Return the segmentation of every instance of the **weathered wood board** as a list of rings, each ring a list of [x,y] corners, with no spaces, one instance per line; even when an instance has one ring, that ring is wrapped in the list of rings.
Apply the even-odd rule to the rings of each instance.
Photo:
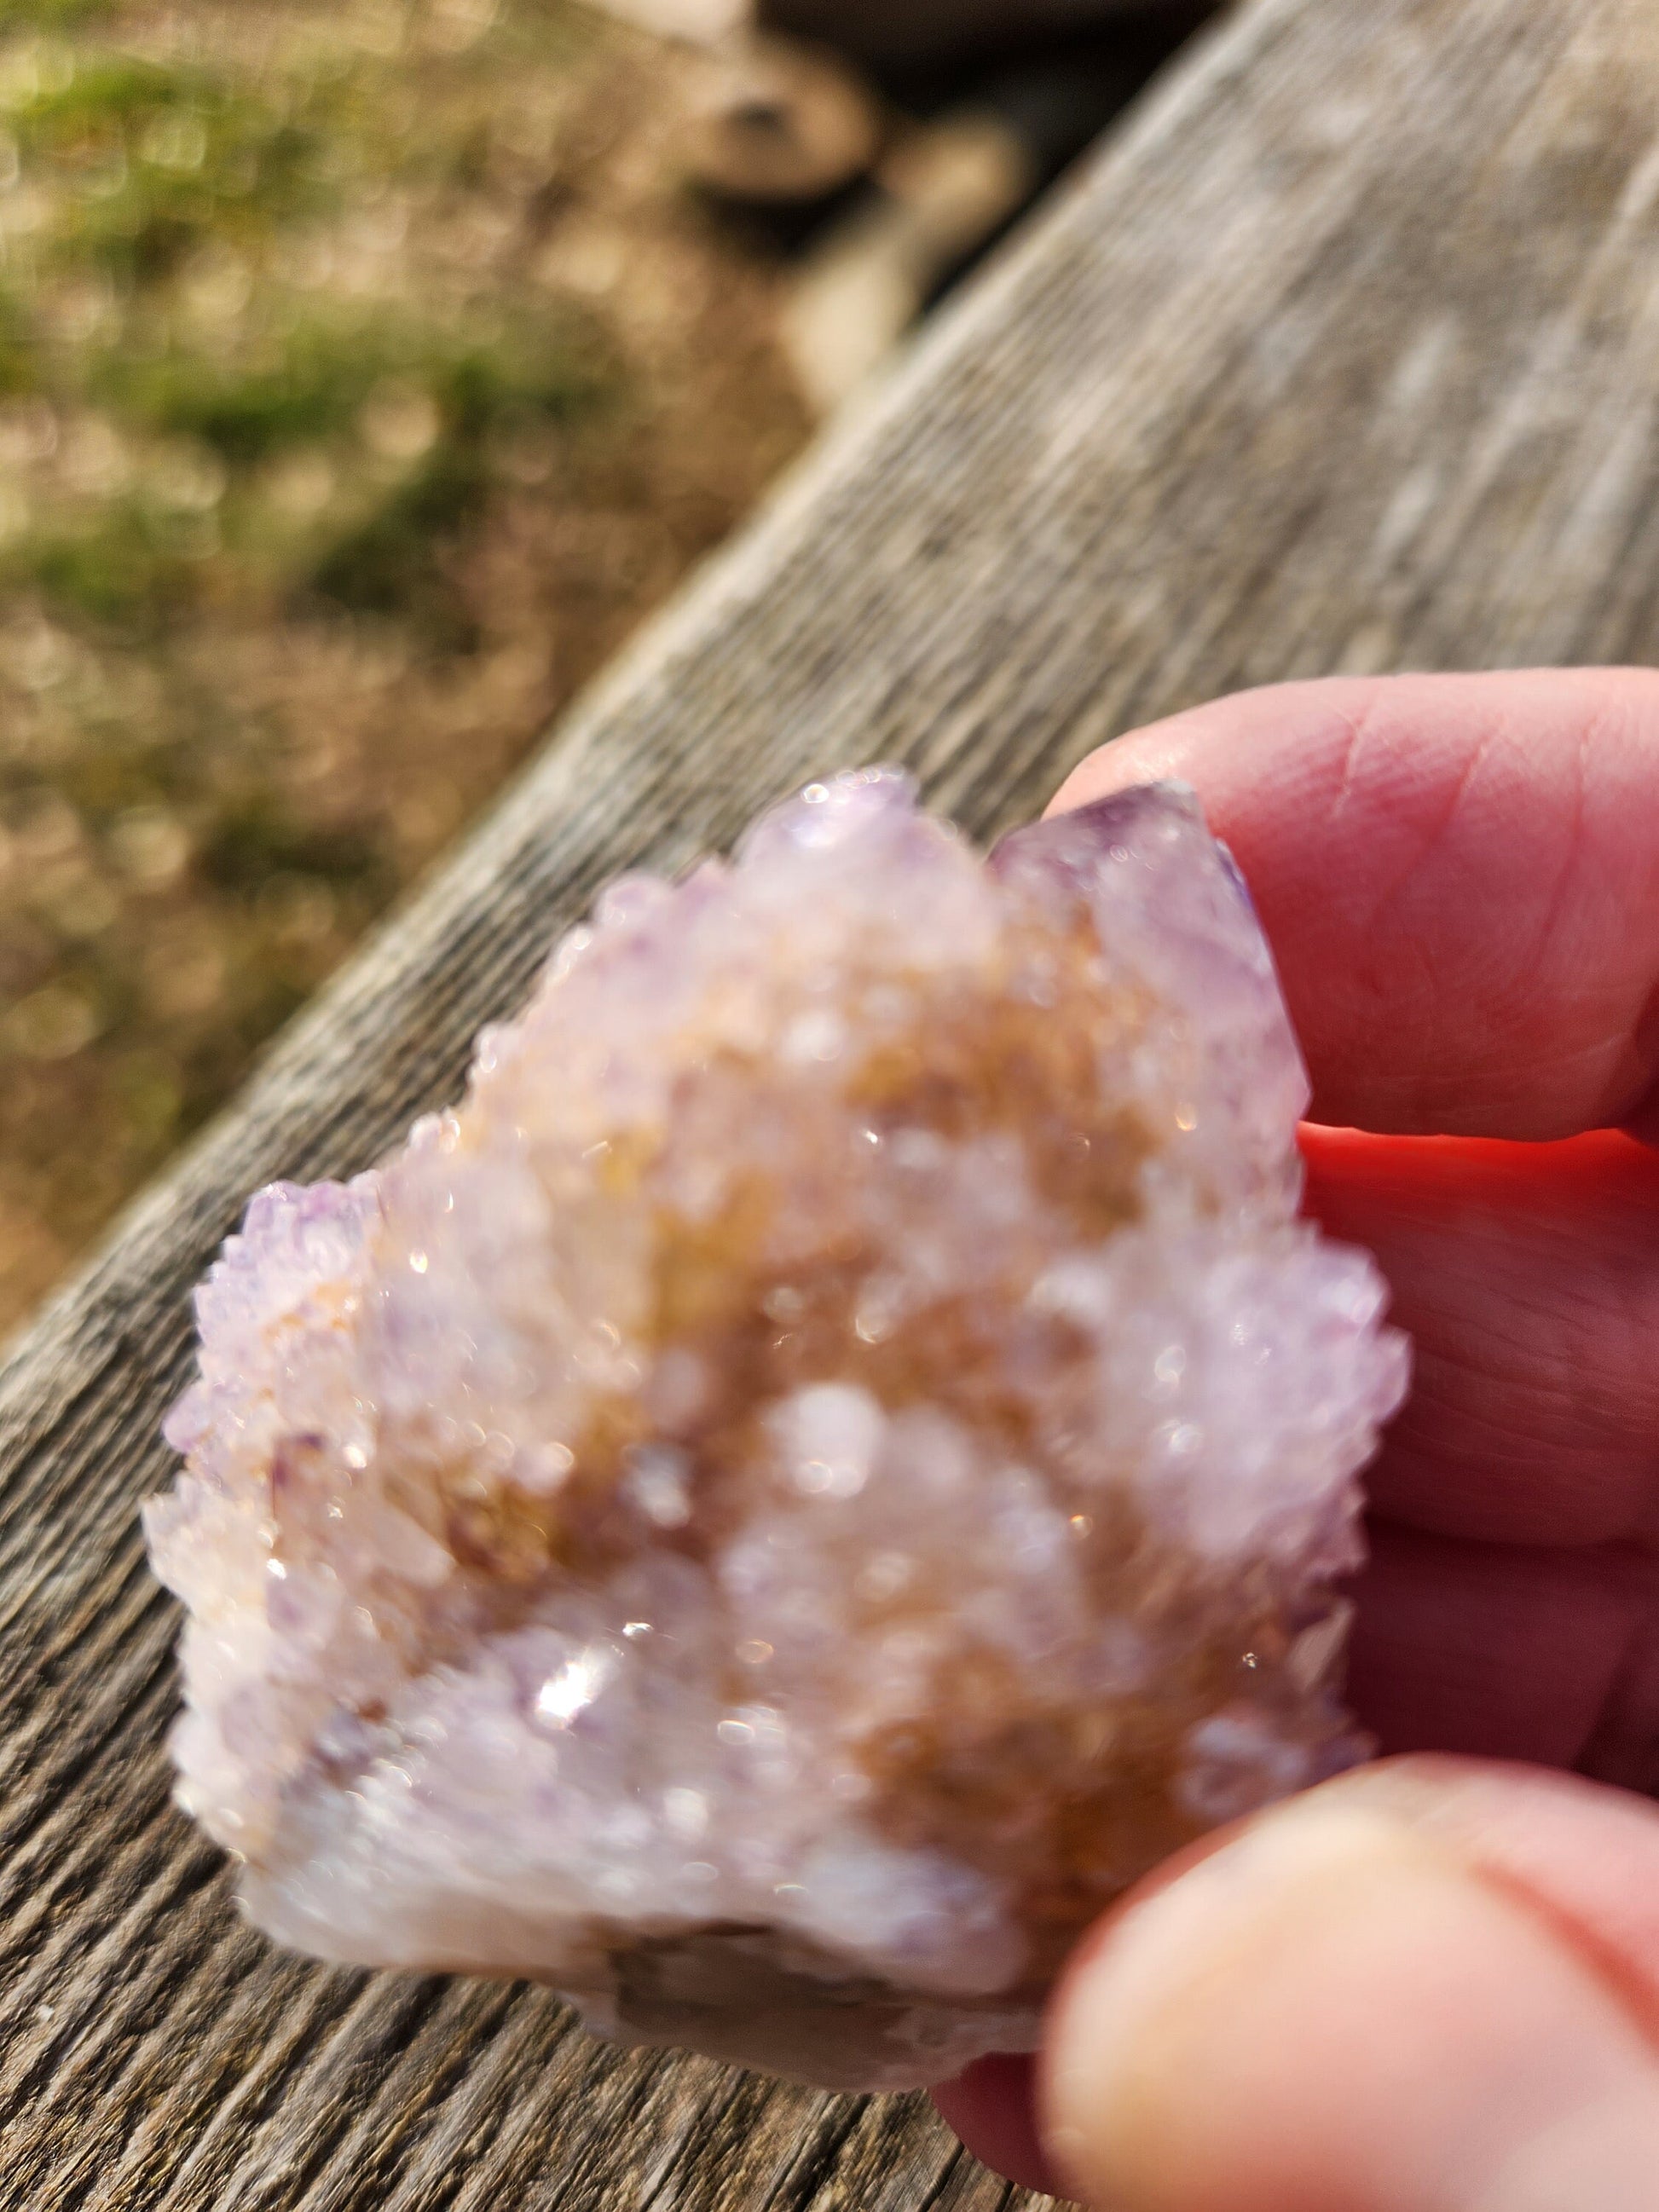
[[[356,1170],[457,1085],[472,1030],[518,1000],[551,937],[623,866],[672,866],[728,838],[760,799],[840,762],[896,756],[978,832],[1033,811],[1083,750],[1133,722],[1229,687],[1303,672],[1659,657],[1659,23],[1649,0],[1262,0],[1192,52],[1082,177],[934,326],[910,360],[560,732],[506,802],[282,1041],[253,1086],[11,1354],[0,1398],[0,2203],[23,2208],[437,2208],[986,2212],[1008,2197],[915,2104],[836,2100],[588,2044],[540,1991],[324,1972],[275,1954],[235,1919],[221,1861],[169,1808],[161,1736],[173,1702],[173,1613],[144,1571],[133,1508],[168,1472],[155,1429],[188,1363],[187,1290],[252,1187],[275,1176]]]

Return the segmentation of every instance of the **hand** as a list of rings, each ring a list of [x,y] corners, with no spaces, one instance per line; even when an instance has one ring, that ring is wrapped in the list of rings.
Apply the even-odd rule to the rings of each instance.
[[[1376,1252],[1416,1347],[1413,1394],[1370,1474],[1373,1560],[1361,1581],[1350,1691],[1385,1753],[1459,1754],[1395,1759],[1325,1786],[1206,1843],[1142,1885],[1081,1946],[1055,1997],[1036,2076],[1035,2134],[1025,2062],[990,2059],[939,2094],[941,2109],[994,2165],[1117,2212],[1639,2212],[1659,2209],[1659,1155],[1642,1139],[1659,1134],[1659,675],[1600,671],[1309,683],[1239,696],[1175,718],[1094,754],[1059,793],[1056,810],[1158,775],[1191,781],[1252,888],[1311,1068],[1314,1121],[1304,1133],[1310,1207],[1332,1232]]]

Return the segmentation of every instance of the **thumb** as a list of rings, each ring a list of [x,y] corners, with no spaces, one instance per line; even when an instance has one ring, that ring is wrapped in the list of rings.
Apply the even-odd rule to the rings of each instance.
[[[1620,1792],[1529,1769],[1412,1759],[1362,1771],[1278,1808],[1133,1896],[1085,1943],[1055,1996],[1039,2084],[1039,2118],[1053,2161],[1080,2196],[1110,2212],[1656,2212],[1659,2205],[1659,1808]]]

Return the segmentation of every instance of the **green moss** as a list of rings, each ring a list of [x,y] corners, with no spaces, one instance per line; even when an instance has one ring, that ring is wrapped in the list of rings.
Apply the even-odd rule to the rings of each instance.
[[[200,562],[159,541],[153,520],[134,503],[125,501],[112,505],[78,529],[46,530],[30,534],[9,550],[0,566],[0,578],[28,585],[59,607],[103,623],[149,630],[188,609],[196,596]]]
[[[453,436],[474,442],[501,425],[514,409],[565,422],[600,397],[607,380],[592,358],[592,341],[567,319],[519,327],[495,345],[419,325],[406,317],[383,314],[335,323],[303,319],[271,336],[243,363],[210,358],[176,344],[153,354],[111,348],[91,363],[87,378],[88,395],[135,422],[160,432],[199,436],[234,465],[258,464],[294,444],[325,440],[349,432],[371,392],[386,375],[398,376],[430,391]]]
[[[270,793],[256,793],[224,809],[201,854],[200,865],[204,879],[223,890],[246,893],[280,872],[315,877],[331,884],[380,890],[380,859],[372,842],[352,831],[331,832],[297,822]]]
[[[70,0],[0,1],[0,19],[58,33],[14,48],[8,116],[24,173],[48,210],[19,274],[0,285],[0,399],[41,398],[62,413],[94,409],[125,441],[140,488],[47,501],[22,536],[0,550],[0,580],[31,589],[64,615],[144,637],[209,602],[276,615],[293,594],[416,624],[424,647],[465,648],[472,630],[451,584],[453,550],[489,506],[501,449],[521,429],[573,427],[614,389],[615,375],[573,312],[526,312],[514,299],[437,310],[312,297],[301,283],[273,281],[267,246],[394,181],[399,190],[483,189],[490,160],[492,110],[465,88],[505,38],[543,52],[550,37],[573,40],[568,10],[523,0],[478,48],[446,64],[438,109],[422,106],[418,66],[400,77],[407,117],[388,122],[385,69],[343,46],[260,71],[206,60],[211,42],[167,64],[73,32],[84,15]],[[226,473],[212,522],[172,516],[141,488],[157,441],[185,439],[212,449]],[[428,394],[438,418],[433,442],[401,468],[365,434],[364,410],[388,378]],[[175,277],[205,246],[240,255],[256,294],[226,322],[182,313]],[[271,470],[287,456],[314,447],[330,482],[321,502],[286,506]],[[58,313],[63,285],[101,283],[105,303],[89,335]]]
[[[528,413],[546,419],[568,422],[603,398],[608,382],[605,367],[570,326],[549,323],[538,327],[523,324],[496,337],[493,343],[475,342],[435,362],[437,392],[456,436],[479,441],[509,422],[514,413]]]
[[[188,106],[206,88],[203,79],[106,49],[92,48],[53,58],[36,90],[14,109],[13,128],[21,149],[68,155],[106,143],[105,131],[165,107]]]
[[[176,346],[152,355],[112,350],[99,359],[88,378],[89,395],[136,424],[157,432],[196,436],[215,447],[228,462],[241,466],[258,463],[294,443],[331,437],[349,428],[376,379],[382,347],[360,329],[301,325],[286,333],[268,357],[243,368]]]
[[[311,592],[356,612],[414,617],[422,625],[426,649],[468,650],[474,641],[474,629],[447,586],[442,567],[443,542],[477,511],[488,489],[488,476],[474,446],[446,438],[413,474],[363,521],[336,540],[312,568],[307,580]]]
[[[80,363],[80,390],[53,393],[90,403],[131,437],[196,441],[216,453],[227,472],[218,523],[172,514],[137,490],[46,520],[0,553],[0,579],[28,583],[63,610],[146,635],[210,595],[252,605],[298,590],[347,608],[418,622],[428,648],[466,649],[472,632],[447,580],[447,551],[484,509],[496,479],[501,444],[527,429],[565,428],[596,413],[616,387],[590,336],[567,317],[544,316],[489,341],[426,328],[402,315],[299,323],[240,364],[171,344],[153,352],[113,345],[88,353]],[[300,526],[283,522],[259,471],[301,447],[331,450],[344,484],[341,518]],[[364,447],[363,411],[390,380],[429,397],[437,419],[432,445],[399,474]],[[52,386],[20,315],[7,320],[0,295],[0,387],[20,394]]]
[[[58,185],[64,197],[52,243],[58,258],[103,267],[126,282],[141,283],[168,274],[189,251],[213,234],[264,235],[284,222],[324,214],[338,201],[326,173],[331,102],[319,93],[298,118],[277,103],[204,71],[165,67],[133,57],[90,46],[75,52],[11,113],[10,125],[24,165]]]
[[[0,32],[15,29],[40,31],[73,29],[94,25],[115,14],[119,0],[0,0]]]
[[[492,350],[478,346],[425,359],[422,380],[438,404],[441,429],[430,451],[376,507],[327,547],[306,578],[311,592],[356,611],[411,616],[420,620],[428,647],[468,650],[474,641],[473,625],[448,582],[445,553],[488,499],[493,483],[492,441],[525,422],[564,423],[601,403],[605,380],[562,331],[548,329],[538,347],[524,331]]]

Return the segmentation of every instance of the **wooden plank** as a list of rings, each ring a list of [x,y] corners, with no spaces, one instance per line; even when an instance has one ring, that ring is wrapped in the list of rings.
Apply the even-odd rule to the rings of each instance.
[[[252,1186],[273,1176],[356,1170],[457,1085],[471,1033],[519,999],[550,939],[621,866],[670,866],[728,839],[760,799],[839,762],[896,756],[979,833],[1032,811],[1084,750],[1133,722],[1238,684],[1315,670],[1632,659],[1659,654],[1659,25],[1647,0],[1517,8],[1512,0],[1263,0],[1188,58],[1119,136],[574,717],[493,817],[287,1034],[250,1090],[11,1353],[0,1386],[0,2198],[32,2208],[485,2208],[989,2211],[1010,2200],[914,2103],[841,2100],[590,2044],[536,1990],[326,1972],[275,1954],[235,1919],[220,1861],[169,1808],[159,1738],[171,1706],[173,1615],[143,1570],[133,1507],[168,1474],[155,1426],[187,1366],[186,1291]]]

